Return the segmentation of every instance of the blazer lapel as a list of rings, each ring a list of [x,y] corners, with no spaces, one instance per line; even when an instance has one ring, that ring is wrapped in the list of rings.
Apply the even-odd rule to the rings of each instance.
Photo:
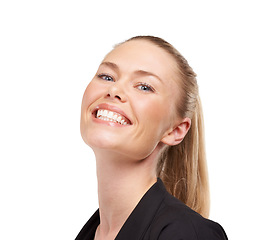
[[[135,208],[128,218],[119,232],[115,240],[137,240],[142,239],[147,230],[151,223],[157,211],[158,210],[165,195],[167,193],[161,180],[158,178],[157,182],[147,191]]]

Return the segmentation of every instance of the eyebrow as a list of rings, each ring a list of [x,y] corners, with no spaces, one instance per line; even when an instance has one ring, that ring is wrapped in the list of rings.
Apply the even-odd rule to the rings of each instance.
[[[117,64],[110,62],[103,62],[99,65],[102,66],[100,65],[105,65],[115,70],[119,71],[119,66],[118,68]]]
[[[156,78],[160,81],[162,82],[161,78],[155,74],[144,70],[138,70],[134,72],[136,73],[135,74],[142,76],[152,76]]]
[[[148,71],[142,70],[137,70],[133,73],[141,76],[152,76],[156,78],[160,81],[162,82],[162,79],[158,76],[155,74]],[[119,68],[117,64],[110,62],[109,62],[105,61],[107,62],[103,62],[99,65],[105,65],[117,71],[119,71]]]

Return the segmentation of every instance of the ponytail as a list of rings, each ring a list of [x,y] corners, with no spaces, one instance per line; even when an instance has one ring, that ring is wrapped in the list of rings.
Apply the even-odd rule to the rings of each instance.
[[[199,97],[197,98],[197,105],[192,120],[190,129],[181,143],[175,146],[167,146],[160,156],[158,161],[157,170],[157,176],[161,178],[168,192],[170,193],[183,202],[188,206],[203,216],[208,218],[209,212],[209,191],[206,158],[205,150],[203,117],[201,105]]]
[[[168,146],[162,149],[162,153],[159,157],[157,168],[157,176],[161,178],[168,191],[191,208],[205,217],[208,217],[209,213],[209,191],[204,136],[204,128],[202,108],[198,92],[198,87],[195,73],[186,60],[173,46],[161,38],[150,36],[137,36],[126,41],[137,40],[144,40],[149,41],[168,52],[174,59],[177,65],[178,70],[178,74],[173,76],[173,81],[175,81],[179,84],[180,98],[176,105],[178,115],[182,118],[189,117],[191,120],[191,127],[182,142],[175,146]]]

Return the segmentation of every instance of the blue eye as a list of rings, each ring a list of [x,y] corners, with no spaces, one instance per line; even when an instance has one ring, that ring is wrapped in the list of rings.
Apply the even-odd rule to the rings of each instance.
[[[137,87],[137,89],[142,90],[140,91],[150,92],[154,92],[155,91],[153,87],[146,83],[139,83]]]
[[[99,75],[98,76],[98,77],[106,81],[112,81],[113,83],[114,79],[112,77],[106,74],[101,74]]]

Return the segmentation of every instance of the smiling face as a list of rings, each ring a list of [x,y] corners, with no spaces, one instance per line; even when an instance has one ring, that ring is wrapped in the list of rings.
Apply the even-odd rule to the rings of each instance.
[[[101,64],[96,74],[86,89],[83,97],[81,117],[81,134],[85,142],[96,151],[100,149],[107,149],[124,155],[134,159],[143,159],[150,155],[157,146],[159,142],[164,142],[170,132],[179,124],[180,120],[177,116],[176,111],[176,103],[179,97],[179,92],[177,82],[173,77],[177,75],[176,64],[172,56],[162,49],[147,41],[143,40],[133,40],[122,44],[117,47],[107,55]]]

